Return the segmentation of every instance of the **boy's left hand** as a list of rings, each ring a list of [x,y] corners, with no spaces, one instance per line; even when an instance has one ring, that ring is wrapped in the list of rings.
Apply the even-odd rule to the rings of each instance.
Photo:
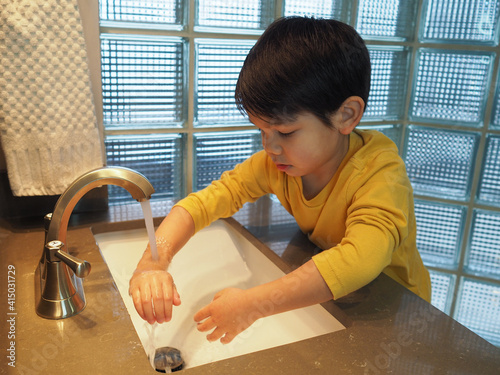
[[[331,291],[312,260],[310,260],[300,267],[278,279],[246,290],[235,288],[227,288],[217,293],[209,304],[201,309],[194,315],[194,319],[198,324],[198,331],[203,332],[214,330],[206,337],[210,341],[215,341],[219,339],[224,344],[231,342],[237,335],[246,329],[257,320],[264,317],[324,302],[333,298]]]
[[[211,303],[201,309],[194,315],[194,319],[198,324],[197,329],[201,332],[213,331],[206,336],[209,341],[215,341],[219,339],[221,343],[226,344],[230,342],[240,333],[246,329],[258,319],[263,316],[258,310],[254,308],[251,297],[249,295],[248,291],[236,288],[227,288],[217,293]]]

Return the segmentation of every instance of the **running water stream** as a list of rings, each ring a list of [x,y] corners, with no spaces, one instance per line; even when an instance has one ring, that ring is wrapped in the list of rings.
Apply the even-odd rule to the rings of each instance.
[[[153,261],[158,261],[158,254],[154,226],[152,212],[150,202],[150,200],[140,201],[142,208],[149,240],[149,242]]]
[[[153,261],[158,261],[158,254],[156,242],[155,232],[150,201],[151,200],[140,201],[144,217],[149,240],[149,242]],[[157,323],[151,325],[145,321],[145,326],[148,333],[149,343],[149,347],[145,348],[152,366],[155,370],[154,360],[156,347],[155,340],[155,334]]]

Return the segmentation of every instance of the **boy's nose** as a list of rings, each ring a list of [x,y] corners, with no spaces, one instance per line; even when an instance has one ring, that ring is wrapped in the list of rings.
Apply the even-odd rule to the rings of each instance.
[[[277,155],[281,153],[281,147],[277,139],[276,140],[277,136],[272,134],[267,134],[263,133],[262,136],[262,141],[264,150],[269,154]]]

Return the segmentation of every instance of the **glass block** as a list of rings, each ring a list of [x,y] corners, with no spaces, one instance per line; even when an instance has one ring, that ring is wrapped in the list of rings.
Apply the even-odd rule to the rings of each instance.
[[[420,40],[434,42],[469,43],[491,45],[498,43],[500,8],[500,0],[470,0],[466,1],[460,0],[424,0],[423,11],[423,15],[420,30]]]
[[[437,203],[416,199],[415,202],[415,212],[417,223],[417,247],[424,262],[428,266],[433,266],[453,269],[457,267],[462,241],[462,237],[466,215],[466,208],[462,206],[441,203]]]
[[[304,2],[303,0],[283,0],[284,3],[283,8],[283,13],[285,17],[290,16],[305,16],[319,18],[335,19],[341,21],[348,22],[349,20],[351,5],[350,1],[346,0],[321,0]]]
[[[238,164],[242,162],[259,150],[262,149],[260,132],[256,131],[240,131],[236,132],[212,133],[200,133],[194,134],[194,167],[195,173],[193,181],[193,191],[200,190],[207,186],[213,181],[219,179],[222,173],[226,171],[231,170]]]
[[[430,273],[432,288],[432,294],[431,301],[432,305],[449,315],[451,306],[454,289],[456,281],[456,276],[454,275],[430,270],[429,273]]]
[[[496,86],[496,93],[494,101],[492,114],[491,118],[490,127],[492,129],[500,129],[500,69],[499,71]]]
[[[247,118],[242,115],[236,106],[234,96],[234,91],[239,74],[244,61],[255,41],[237,40],[195,40],[196,55],[195,84],[195,126],[204,125],[214,125],[221,126],[240,123],[249,124]]]
[[[479,184],[477,198],[480,203],[495,206],[500,206],[500,136],[488,135],[486,141],[486,152],[484,153],[484,157],[482,165],[481,175]]]
[[[248,32],[254,31],[261,32],[274,20],[274,1],[256,0],[222,1],[220,0],[197,0],[195,6],[195,30],[202,31],[208,29],[219,29],[217,28],[230,29],[235,33],[242,33],[242,29]]]
[[[412,40],[415,26],[415,21],[417,18],[417,0],[359,0],[356,30],[365,38],[369,38],[397,40]]]
[[[477,133],[435,129],[410,125],[407,130],[405,144],[405,161],[408,174],[416,194],[435,196],[440,198],[466,200],[469,196],[474,164],[480,135]]]
[[[500,212],[487,211],[483,210],[474,210],[466,259],[466,270],[471,273],[490,276],[500,280]]]
[[[161,28],[167,26],[167,28],[181,28],[184,16],[184,0],[151,0],[147,1],[127,0],[99,0],[99,15],[102,26],[119,27],[150,28]]]
[[[404,113],[405,99],[407,90],[409,58],[410,54],[407,49],[398,47],[379,47],[369,46],[368,49],[370,54],[371,66],[371,88],[366,110],[363,116],[363,120],[384,120],[401,119]]]
[[[498,284],[485,282],[468,278],[461,279],[459,294],[457,300],[457,307],[454,316],[456,320],[483,338],[495,345],[500,345],[500,285]]]
[[[185,49],[184,42],[179,38],[151,38],[128,35],[101,34],[101,55],[102,85],[104,126],[109,129],[143,128],[177,126],[182,122],[184,114],[184,69]]]
[[[357,128],[362,129],[372,129],[377,130],[385,135],[389,138],[399,147],[401,143],[402,132],[402,128],[401,125],[359,125],[361,126],[357,126]]]
[[[184,195],[183,166],[183,137],[178,134],[157,134],[148,136],[136,135],[107,136],[105,142],[107,161],[107,165],[128,167],[142,173],[151,183],[156,190],[151,199],[179,199]],[[113,205],[129,203],[135,201],[125,189],[115,186],[109,186],[109,202]]]
[[[494,55],[489,53],[428,49],[420,49],[418,55],[418,62],[415,75],[412,99],[411,118],[415,120],[448,124],[455,124],[478,127],[482,125],[485,103],[487,98]]]

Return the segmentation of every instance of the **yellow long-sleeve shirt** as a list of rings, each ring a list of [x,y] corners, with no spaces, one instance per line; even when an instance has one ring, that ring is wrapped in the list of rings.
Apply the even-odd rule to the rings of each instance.
[[[336,300],[372,282],[382,271],[429,302],[431,295],[430,278],[416,247],[416,226],[412,189],[404,164],[393,142],[381,133],[370,130],[356,130],[350,134],[348,152],[333,178],[318,195],[309,200],[304,198],[301,178],[289,176],[278,169],[264,151],[258,152],[232,170],[224,173],[221,178],[199,192],[191,194],[177,204],[187,210],[193,218],[196,232],[219,218],[231,216],[247,202],[251,202],[268,193],[275,194],[287,211],[293,215],[302,231],[308,235],[309,239],[324,251],[314,256],[313,260]]]

